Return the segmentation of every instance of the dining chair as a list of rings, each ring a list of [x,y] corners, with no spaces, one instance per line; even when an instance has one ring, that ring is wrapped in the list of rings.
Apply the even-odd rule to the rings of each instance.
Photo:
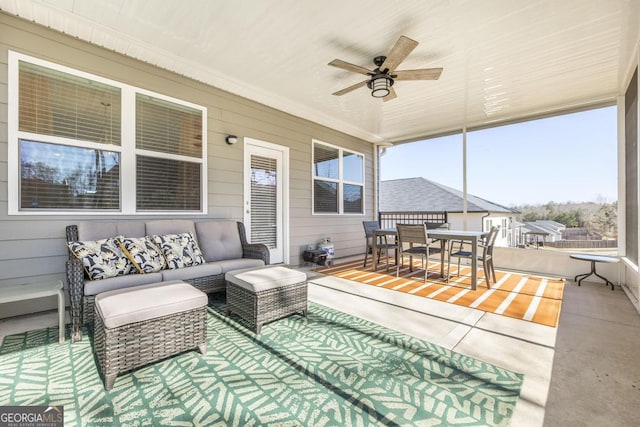
[[[395,242],[389,243],[387,236],[378,236],[378,241],[376,242],[377,254],[373,254],[373,245],[374,231],[381,228],[378,221],[363,221],[363,226],[365,231],[366,241],[366,245],[364,263],[364,269],[366,267],[368,255],[377,256],[377,261],[379,262],[382,250],[386,251],[387,272],[389,269],[389,250],[394,250],[394,255],[398,245]]]
[[[451,225],[447,222],[425,222],[425,223],[427,230],[436,229],[449,229]]]
[[[490,288],[491,278],[495,284],[496,278],[493,260],[493,250],[497,236],[501,227],[498,225],[492,227],[484,241],[478,243],[479,252],[477,255],[477,260],[482,262],[487,288]],[[447,277],[450,277],[450,270],[451,258],[454,257],[458,259],[457,266],[457,274],[459,276],[461,259],[467,259],[471,260],[473,256],[471,248],[465,248],[470,244],[459,241],[451,241],[449,251],[447,270]]]
[[[440,253],[443,248],[432,246],[432,241],[428,236],[426,224],[397,224],[399,260],[397,267],[396,275],[399,276],[400,265],[403,265],[404,256],[410,256],[410,271],[413,271],[413,257],[416,256],[422,258],[424,262],[424,268],[425,274],[424,279],[426,283],[428,275],[428,262],[430,255]]]
[[[442,229],[450,229],[450,224],[447,222],[430,222],[425,222],[425,223],[427,230]],[[431,239],[432,243],[439,243],[441,250],[446,250],[445,244],[446,246],[447,242],[444,240],[440,239]]]

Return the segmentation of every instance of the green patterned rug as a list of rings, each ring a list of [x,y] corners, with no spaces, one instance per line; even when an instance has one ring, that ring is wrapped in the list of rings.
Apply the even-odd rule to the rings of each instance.
[[[257,339],[243,324],[223,316],[220,304],[215,304],[208,318],[208,347],[206,355],[191,351],[118,377],[111,392],[105,392],[93,358],[90,339],[85,335],[80,343],[59,345],[56,327],[6,337],[0,351],[0,405],[64,405],[65,425],[159,425],[313,426],[380,425],[507,425],[520,392],[523,376],[316,304],[310,304],[309,318],[295,315],[265,326]]]

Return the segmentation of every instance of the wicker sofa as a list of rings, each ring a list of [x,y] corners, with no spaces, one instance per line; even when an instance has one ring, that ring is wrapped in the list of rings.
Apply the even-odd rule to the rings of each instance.
[[[189,232],[193,235],[202,253],[205,263],[182,268],[170,269],[144,274],[129,274],[97,280],[90,280],[82,262],[70,249],[66,267],[66,273],[70,298],[71,334],[72,343],[82,339],[82,324],[93,324],[95,296],[103,292],[166,281],[182,280],[207,293],[225,290],[225,272],[234,270],[269,265],[269,249],[263,244],[248,244],[243,223],[230,220],[207,220],[203,221],[181,220],[155,220],[146,222],[127,221],[107,222],[81,222],[66,227],[67,242],[94,241],[111,238],[116,236],[137,237]]]

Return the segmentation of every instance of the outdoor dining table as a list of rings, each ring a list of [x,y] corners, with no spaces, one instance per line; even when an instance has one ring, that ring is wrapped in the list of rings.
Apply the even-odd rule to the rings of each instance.
[[[445,247],[445,242],[455,240],[467,242],[471,244],[472,251],[471,266],[471,289],[476,291],[477,287],[478,249],[478,242],[490,233],[487,231],[471,231],[461,230],[439,229],[428,230],[427,237],[443,241],[443,249],[441,252],[441,275],[444,279]],[[372,253],[377,254],[377,238],[380,236],[390,236],[397,238],[397,228],[382,228],[373,231]],[[377,258],[374,254],[373,259],[373,271],[377,270]],[[398,263],[397,254],[396,255],[396,264]]]

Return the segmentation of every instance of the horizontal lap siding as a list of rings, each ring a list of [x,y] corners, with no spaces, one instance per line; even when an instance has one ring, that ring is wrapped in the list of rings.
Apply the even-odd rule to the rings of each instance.
[[[0,167],[0,287],[51,279],[64,279],[65,245],[65,226],[81,220],[94,220],[98,221],[131,219],[143,221],[145,217],[99,216],[8,216],[7,149],[7,51],[12,50],[207,107],[208,214],[188,218],[222,218],[243,219],[243,140],[232,146],[225,144],[225,136],[229,134],[252,138],[289,147],[290,163],[290,212],[290,264],[301,264],[301,251],[311,244],[316,244],[325,236],[331,237],[339,256],[361,253],[365,247],[361,221],[372,218],[373,198],[371,145],[366,142],[314,123],[150,65],[89,44],[0,12]],[[366,154],[366,216],[313,216],[311,212],[311,151],[313,138]],[[30,302],[0,305],[0,318],[57,307],[54,297]]]

